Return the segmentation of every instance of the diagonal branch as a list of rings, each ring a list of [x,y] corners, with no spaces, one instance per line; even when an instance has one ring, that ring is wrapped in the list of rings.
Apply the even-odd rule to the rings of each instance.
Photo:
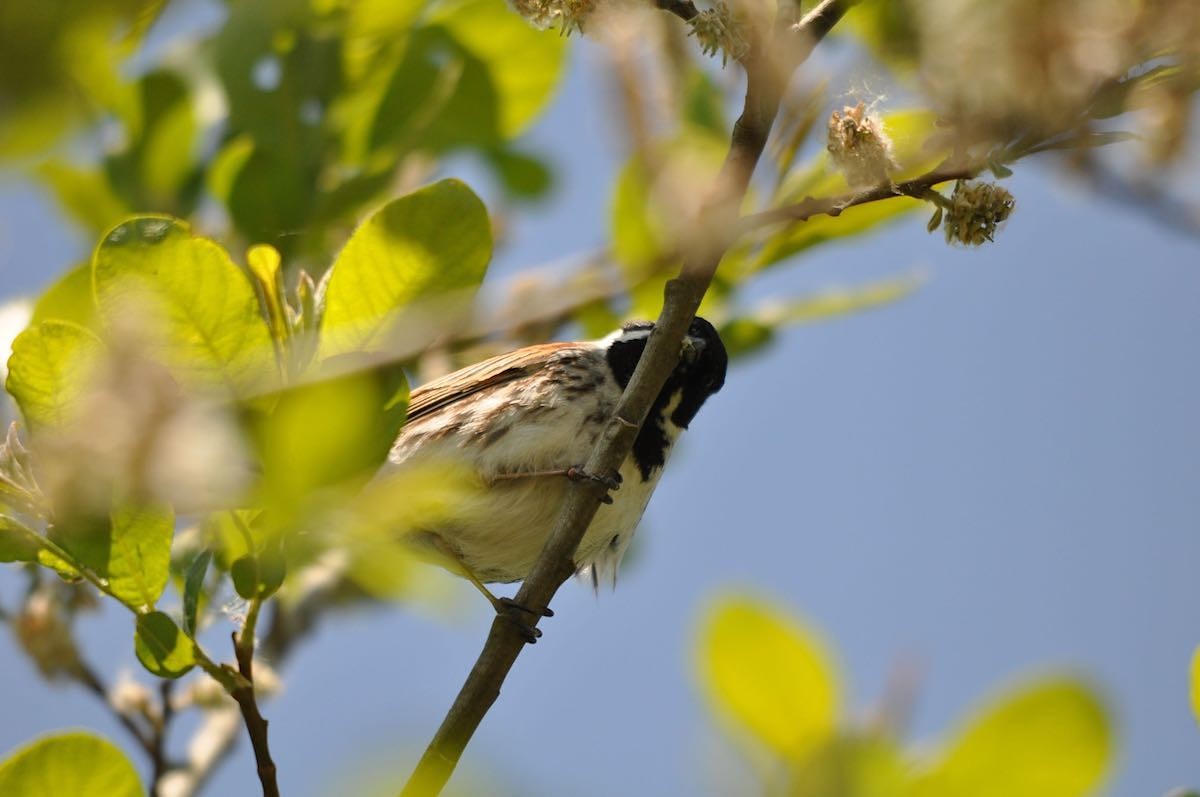
[[[789,222],[802,222],[819,215],[837,216],[847,208],[902,196],[924,198],[934,186],[948,181],[973,178],[978,170],[969,168],[951,168],[943,165],[919,177],[899,183],[883,183],[873,188],[834,197],[818,198],[808,197],[797,203],[745,216],[740,221],[739,231],[746,232],[765,226]]]
[[[635,371],[613,415],[584,467],[591,473],[614,472],[628,456],[641,425],[678,360],[680,345],[722,258],[738,233],[738,208],[771,130],[787,75],[774,64],[771,53],[758,46],[742,62],[748,75],[744,109],[732,132],[731,145],[697,230],[699,240],[689,246],[679,277],[667,283],[663,309]],[[510,618],[495,618],[481,654],[402,793],[402,797],[435,797],[446,784],[472,735],[495,700],[508,673],[525,644],[525,635]],[[532,611],[531,624],[575,570],[573,556],[607,489],[589,479],[572,484],[554,527],[535,564],[513,600]],[[845,0],[825,0],[795,27],[805,44],[788,58],[797,66],[853,3]]]

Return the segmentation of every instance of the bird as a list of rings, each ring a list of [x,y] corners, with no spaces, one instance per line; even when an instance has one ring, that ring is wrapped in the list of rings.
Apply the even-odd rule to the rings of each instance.
[[[509,598],[497,598],[485,584],[517,582],[528,576],[555,523],[572,479],[598,479],[611,488],[575,552],[576,571],[597,589],[602,581],[616,582],[617,571],[676,440],[687,429],[706,400],[724,386],[728,353],[714,325],[696,316],[681,346],[678,362],[654,402],[628,456],[615,474],[588,474],[582,467],[616,408],[654,329],[653,322],[633,321],[600,340],[542,343],[501,354],[428,382],[411,392],[406,420],[374,481],[381,483],[421,468],[455,466],[469,473],[474,487],[458,493],[447,508],[403,530],[404,541],[423,557],[470,581],[500,614],[518,608]]]

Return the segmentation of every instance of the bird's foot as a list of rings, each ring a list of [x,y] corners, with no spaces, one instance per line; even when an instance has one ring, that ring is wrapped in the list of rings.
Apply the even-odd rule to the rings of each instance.
[[[516,626],[528,644],[535,644],[538,638],[542,637],[542,631],[525,618],[533,618],[534,623],[538,617],[554,617],[554,612],[548,607],[540,611],[535,610],[518,603],[507,597],[500,597],[495,600],[494,607],[498,615],[506,618]]]
[[[589,480],[597,482],[605,486],[608,490],[615,491],[620,489],[623,479],[619,472],[614,470],[608,474],[594,474],[587,471],[581,466],[571,466],[564,471],[567,478],[573,481]],[[601,499],[601,503],[612,504],[614,498],[606,493]]]

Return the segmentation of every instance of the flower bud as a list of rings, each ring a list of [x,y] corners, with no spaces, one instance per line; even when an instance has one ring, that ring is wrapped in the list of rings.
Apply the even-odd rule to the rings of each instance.
[[[871,186],[887,181],[891,172],[898,168],[893,156],[892,143],[878,117],[868,112],[865,103],[860,102],[854,107],[845,106],[841,112],[835,111],[831,114],[828,124],[828,139],[827,148],[834,163],[843,174],[851,188]]]
[[[982,182],[969,182],[959,180],[956,185],[945,213],[944,228],[947,243],[959,243],[976,246],[992,240],[1000,224],[1007,219],[1015,206],[1015,201],[1010,192],[997,184]]]

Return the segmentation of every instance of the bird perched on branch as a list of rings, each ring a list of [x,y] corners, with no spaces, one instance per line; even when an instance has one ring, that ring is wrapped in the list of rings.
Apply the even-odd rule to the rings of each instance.
[[[655,326],[648,322],[633,322],[597,341],[547,343],[522,348],[456,371],[412,391],[407,420],[375,483],[414,469],[450,464],[467,468],[477,483],[451,500],[451,507],[403,533],[421,553],[471,581],[500,613],[513,609],[512,601],[496,597],[483,585],[488,582],[514,582],[527,577],[554,525],[572,479],[596,479],[611,488],[576,551],[576,569],[598,585],[601,580],[615,580],[617,568],[661,474],[671,448],[708,397],[723,387],[728,357],[718,333],[707,320],[695,318],[682,344],[678,363],[652,407],[629,456],[616,474],[588,474],[582,467],[612,415]]]

